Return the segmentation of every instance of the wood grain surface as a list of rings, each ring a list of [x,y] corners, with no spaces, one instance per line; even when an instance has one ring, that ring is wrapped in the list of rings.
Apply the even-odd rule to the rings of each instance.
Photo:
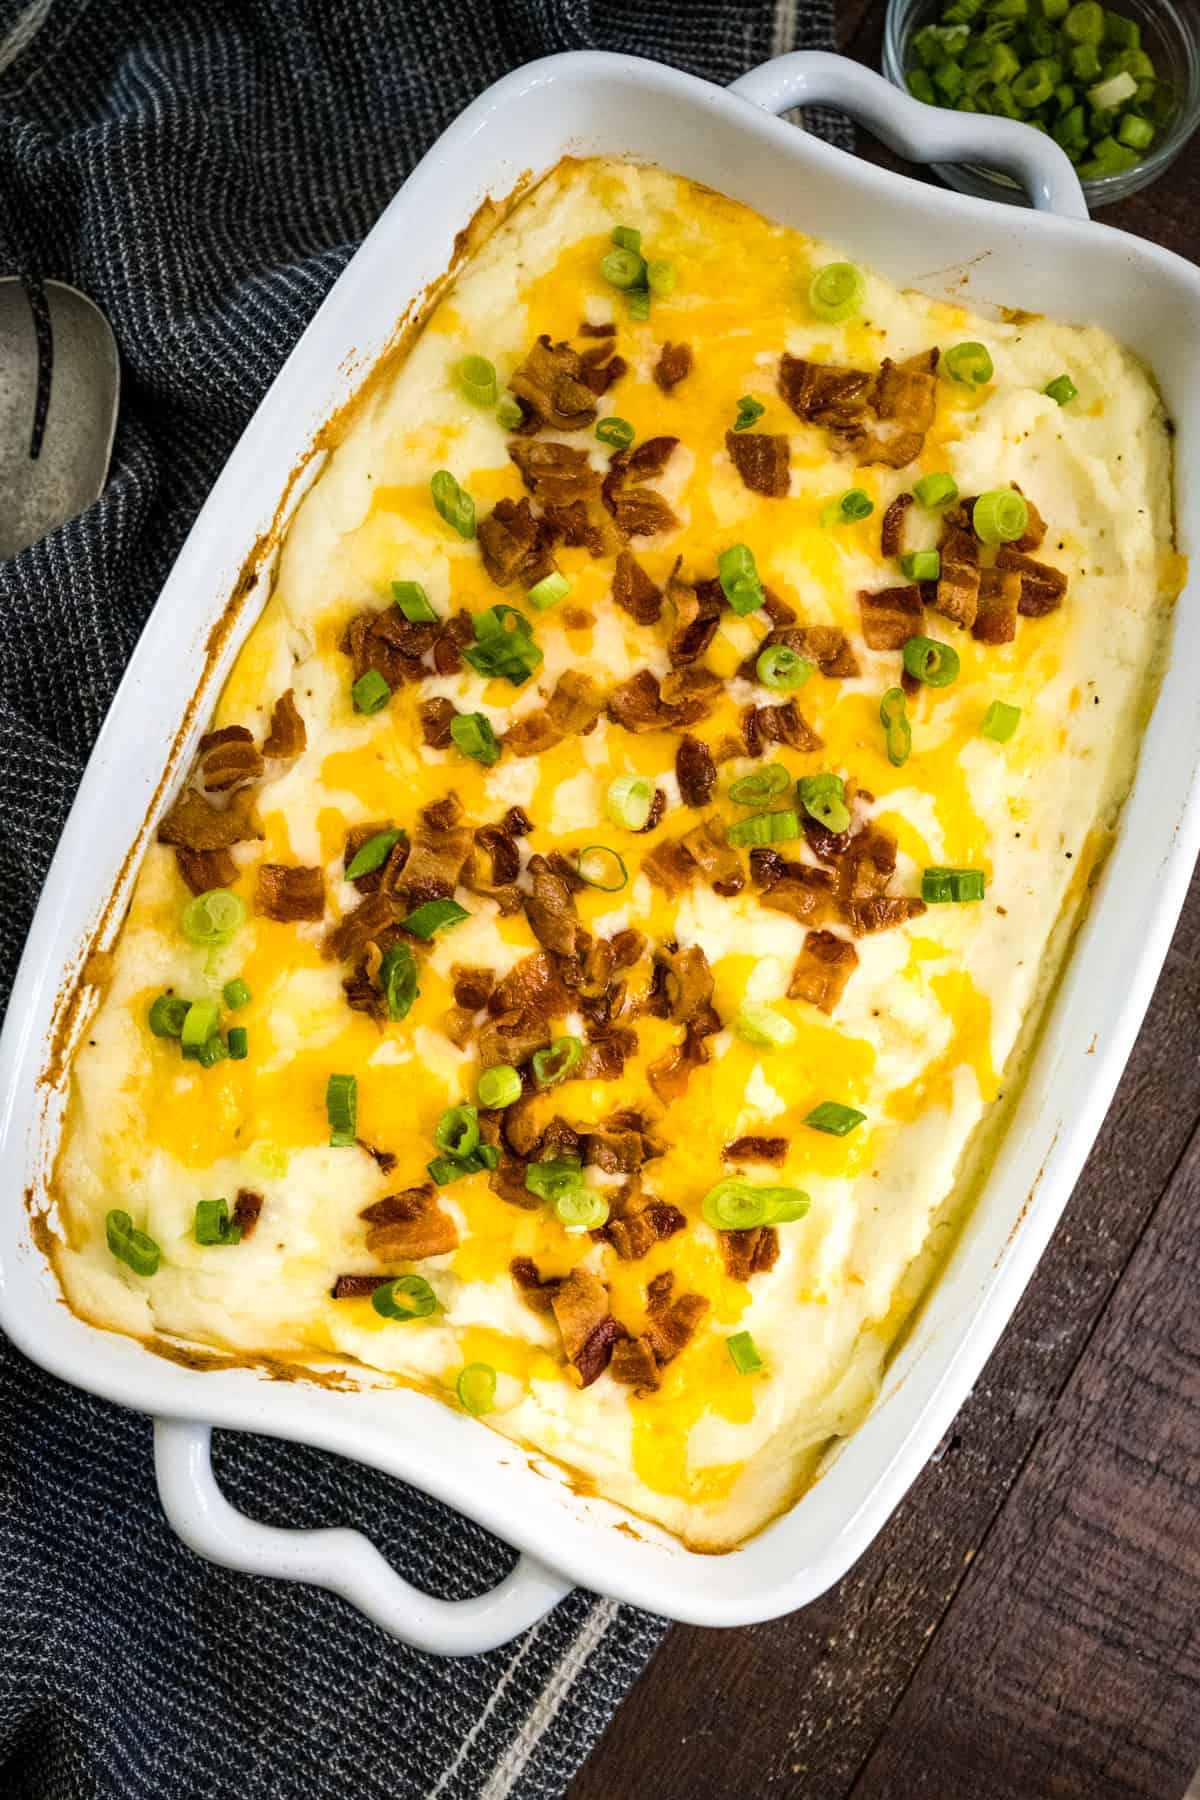
[[[990,1800],[1182,1800],[1200,1758],[1200,888],[1197,880],[1105,1128],[1027,1295],[949,1435],[875,1544],[833,1591],[792,1617],[734,1632],[675,1627],[570,1790],[570,1800]],[[1200,150],[1191,151],[1151,188],[1103,214],[1103,219],[1200,261]],[[845,49],[878,68],[883,6],[860,0],[837,8]],[[909,167],[860,133],[859,153],[892,168]]]

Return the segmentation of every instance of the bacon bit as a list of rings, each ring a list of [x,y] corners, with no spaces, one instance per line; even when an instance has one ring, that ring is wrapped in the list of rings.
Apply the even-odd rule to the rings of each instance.
[[[226,849],[193,850],[180,846],[174,851],[181,876],[192,893],[198,895],[214,888],[231,886],[237,877],[237,866]]]
[[[599,346],[583,354],[582,358],[583,364],[582,381],[592,394],[598,398],[606,394],[616,381],[627,372],[628,364],[620,355],[609,355],[609,346]]]
[[[674,1280],[673,1272],[667,1269],[653,1279],[647,1289],[647,1311],[649,1322],[645,1335],[660,1365],[671,1360],[687,1346],[708,1309],[709,1302],[697,1294],[684,1294],[672,1299]]]
[[[473,846],[473,834],[469,825],[464,823],[462,809],[456,795],[452,793],[422,809],[413,838],[403,884],[411,905],[415,907],[430,899],[451,897],[467,864]]]
[[[979,601],[980,573],[977,541],[973,531],[968,531],[946,521],[943,526],[940,548],[940,573],[936,586],[934,605],[938,612],[968,629],[974,624]]]
[[[614,571],[612,593],[614,602],[633,617],[640,625],[651,625],[657,622],[661,614],[662,598],[661,591],[636,561],[628,549],[618,552]]]
[[[924,435],[933,426],[936,409],[936,374],[940,352],[934,347],[898,363],[889,358],[884,359],[872,390],[871,403],[880,421],[898,421],[906,430]]]
[[[159,842],[197,852],[227,849],[240,842],[263,837],[253,817],[254,798],[251,790],[244,788],[234,792],[225,810],[218,810],[195,789],[185,790],[159,824],[157,835]]]
[[[619,491],[614,496],[613,512],[617,528],[626,538],[649,537],[676,530],[679,520],[665,499],[656,491],[642,487],[630,493]]]
[[[642,933],[634,929],[627,928],[616,933],[610,941],[612,950],[614,970],[631,967],[640,959],[646,948],[646,939]]]
[[[394,892],[409,855],[408,835],[402,832],[382,866],[355,878],[353,885],[361,893]],[[348,869],[360,849],[372,838],[393,828],[390,819],[353,827],[348,831],[343,854],[343,872]]]
[[[727,1272],[733,1279],[745,1282],[754,1274],[769,1271],[777,1262],[779,1251],[778,1233],[774,1227],[762,1226],[742,1231],[718,1231],[718,1242]]]
[[[1023,579],[1019,571],[990,568],[981,572],[977,611],[971,634],[979,641],[992,646],[1014,641]]]
[[[231,1223],[240,1230],[242,1241],[248,1240],[253,1234],[259,1220],[264,1203],[264,1198],[261,1194],[245,1189],[238,1189]]]
[[[248,731],[240,727],[231,727],[210,735],[201,742],[210,746],[200,761],[200,777],[207,790],[214,792],[228,792],[248,782],[257,780],[263,773],[263,760]]]
[[[535,1014],[515,1009],[489,1017],[480,1028],[477,1036],[476,1049],[481,1069],[504,1064],[519,1066],[550,1041],[550,1030],[547,1022]]]
[[[325,901],[323,872],[320,868],[300,867],[266,863],[258,867],[254,909],[264,916],[281,922],[318,921],[323,917]]]
[[[461,649],[474,640],[474,626],[471,614],[464,609],[459,609],[440,629],[432,647],[432,659],[435,671],[442,675],[457,673],[462,667]]]
[[[356,681],[372,669],[378,672],[393,690],[405,684],[419,682],[425,675],[423,659],[432,648],[439,629],[434,623],[415,623],[406,619],[397,606],[391,606],[384,609],[364,611],[349,620],[338,647],[351,658],[353,676]]]
[[[491,865],[491,886],[500,887],[515,882],[520,872],[520,853],[516,843],[508,834],[501,824],[488,824],[477,828],[475,835],[475,843],[489,858]]]
[[[378,891],[369,894],[333,928],[327,932],[322,942],[322,955],[329,960],[348,962],[361,955],[368,945],[396,924],[396,905],[386,892]]]
[[[541,1013],[547,1018],[565,1009],[566,998],[553,958],[542,949],[524,957],[510,969],[494,988],[487,1003],[490,1012],[499,1015],[517,1009]]]
[[[380,1148],[361,1138],[355,1138],[356,1145],[376,1163],[382,1173],[386,1175],[394,1168],[397,1161],[396,1154]]]
[[[681,696],[674,704],[666,698],[667,682],[661,684],[651,670],[644,668],[614,689],[609,695],[607,709],[613,722],[634,733],[662,730],[680,729],[698,722],[710,710],[712,699],[720,685],[719,679],[707,670],[692,671],[699,679],[677,683]]]
[[[726,430],[726,449],[746,488],[765,497],[785,497],[790,491],[789,442],[787,436],[749,432],[737,433]]]
[[[662,391],[667,394],[690,373],[693,365],[693,351],[687,343],[672,344],[668,341],[664,343],[657,363],[653,372],[653,378]]]
[[[683,1038],[647,1068],[647,1079],[656,1096],[665,1106],[685,1095],[692,1071],[709,1061],[709,1054],[703,1039],[686,1028]]]
[[[563,608],[560,614],[564,628],[569,631],[580,631],[591,629],[595,623],[594,614],[581,607],[569,606]]]
[[[789,984],[788,998],[806,1000],[827,1014],[832,1014],[859,959],[853,944],[824,929],[807,932]]]
[[[895,497],[884,512],[881,524],[881,554],[885,557],[898,557],[902,552],[905,517],[914,500],[912,492],[903,492]]]
[[[625,1060],[636,1053],[638,1042],[635,1031],[615,1029],[596,1036],[585,1046],[573,1075],[580,1080],[616,1080],[623,1076]]]
[[[509,1271],[524,1300],[534,1311],[547,1316],[552,1313],[552,1298],[559,1285],[558,1279],[552,1278],[543,1280],[531,1258],[522,1256],[511,1259],[509,1266]],[[526,1199],[540,1205],[536,1198],[526,1193]]]
[[[513,372],[508,384],[513,394],[528,410],[530,416],[526,429],[544,425],[558,430],[571,431],[585,428],[595,420],[596,412],[592,394],[583,381],[584,366],[581,356],[566,343],[552,344],[548,334],[539,336],[524,363]]]
[[[806,925],[815,925],[833,919],[837,911],[833,876],[829,871],[810,867],[800,863],[787,863],[787,875],[770,883],[762,897],[762,905],[787,915]]]
[[[680,441],[678,437],[669,435],[658,435],[644,440],[630,451],[619,453],[623,459],[623,478],[633,483],[643,482],[662,473]],[[616,461],[614,456],[609,464]]]
[[[477,534],[483,562],[487,573],[495,585],[503,588],[517,579],[526,590],[552,571],[554,565],[541,523],[534,518],[528,497],[522,497],[519,503],[507,498],[499,500],[491,514],[479,519]]]
[[[647,1339],[639,1338],[624,1338],[614,1344],[610,1364],[610,1373],[615,1381],[636,1388],[640,1394],[655,1391],[660,1385],[659,1368],[653,1351]]]
[[[567,1360],[577,1370],[582,1388],[590,1386],[608,1366],[614,1342],[627,1335],[609,1312],[608,1291],[597,1277],[577,1267],[558,1284],[551,1298],[551,1306],[560,1331]]]
[[[642,872],[669,896],[675,896],[689,887],[696,878],[697,867],[681,840],[669,837],[660,840],[642,861]]]
[[[925,902],[918,897],[881,895],[850,904],[845,910],[845,915],[856,935],[866,935],[900,925],[920,916],[927,910]]]
[[[512,806],[506,811],[502,823],[510,836],[517,838],[529,835],[533,829],[533,823],[522,807],[518,806]]]
[[[421,702],[419,709],[423,740],[430,748],[443,749],[450,747],[452,740],[450,727],[458,713],[452,702],[442,696]]]
[[[584,319],[576,334],[583,337],[598,338],[605,338],[615,336],[617,332],[616,322],[593,324]]]
[[[576,670],[567,670],[560,677],[545,709],[517,720],[504,735],[504,746],[517,756],[536,754],[557,744],[567,737],[585,736],[593,730],[604,707],[604,697],[598,685],[591,677]]]
[[[712,1013],[714,981],[704,950],[697,945],[673,951],[666,950],[661,953],[657,963],[663,974],[664,990],[669,1009],[668,1016],[680,1024],[689,1024]]]
[[[661,822],[666,810],[666,791],[660,787],[655,787],[652,794],[650,808],[646,822],[642,827],[638,829],[638,834],[647,835],[657,828]]]
[[[763,1162],[778,1165],[784,1162],[788,1147],[788,1138],[778,1136],[744,1135],[725,1145],[722,1150],[722,1160],[734,1162]]]
[[[620,1260],[631,1261],[643,1257],[657,1242],[665,1240],[686,1228],[686,1219],[678,1209],[668,1203],[645,1202],[641,1210],[611,1219],[594,1235],[612,1246]]]
[[[333,1299],[353,1298],[369,1296],[379,1287],[391,1279],[388,1275],[375,1274],[343,1274],[336,1277],[331,1293]]]
[[[1025,532],[1010,547],[1015,551],[1021,553],[1029,553],[1039,548],[1044,540],[1047,530],[1046,522],[1032,501],[1024,494],[1018,484],[1012,483],[1013,488],[1025,498],[1028,512],[1028,517]]]
[[[861,672],[859,663],[843,630],[839,627],[818,625],[793,626],[785,625],[773,629],[737,671],[746,680],[757,681],[757,660],[765,649],[783,645],[814,664],[824,677],[840,679],[857,677]]]
[[[684,804],[695,809],[707,805],[717,778],[716,765],[706,744],[686,733],[681,739],[675,758],[676,777]]]
[[[500,1166],[489,1174],[488,1188],[507,1204],[529,1211],[538,1209],[544,1204],[525,1187],[525,1164],[502,1157]],[[545,1310],[549,1311],[548,1302]]]
[[[458,1049],[465,1049],[474,1034],[475,1018],[473,1013],[461,1007],[453,1006],[442,1015],[440,1026],[442,1032]]]
[[[761,756],[765,744],[782,743],[801,751],[812,751],[822,747],[822,738],[806,723],[794,699],[782,704],[763,707],[748,707],[742,711],[740,719],[747,756]]]
[[[365,959],[351,974],[343,977],[342,986],[347,1004],[351,1009],[361,1011],[381,1022],[387,1017],[387,1008],[385,998],[369,972]]]
[[[360,1216],[372,1227],[366,1238],[367,1252],[385,1261],[415,1261],[448,1253],[459,1245],[457,1224],[439,1205],[432,1185],[424,1184],[389,1196],[364,1210]]]
[[[238,744],[252,744],[253,738],[251,731],[244,726],[234,725],[210,731],[202,736],[197,749],[198,756],[202,757],[212,749]]]
[[[725,826],[719,817],[711,817],[683,835],[682,845],[709,882],[714,891],[723,897],[730,897],[740,892],[745,884],[745,876],[738,853],[728,842]]]
[[[706,582],[694,587],[679,576],[680,559],[678,558],[667,583],[667,599],[675,612],[675,625],[668,642],[668,656],[674,667],[696,662],[709,647],[719,625],[723,604],[718,582]]]
[[[644,1159],[644,1144],[641,1132],[633,1129],[625,1129],[619,1131],[597,1130],[584,1134],[581,1141],[584,1163],[598,1167],[608,1174],[632,1174],[639,1170]]]
[[[916,583],[905,586],[890,587],[873,593],[860,590],[859,595],[863,634],[869,649],[888,651],[900,649],[909,638],[919,634],[924,620],[924,609],[920,591]]]
[[[1008,545],[1001,545],[997,553],[995,566],[1006,573],[1016,572],[1020,579],[1019,613],[1026,617],[1043,617],[1060,607],[1068,586],[1068,578],[1063,572],[1022,553]]]
[[[764,587],[764,600],[762,609],[771,621],[773,627],[779,628],[793,624],[798,616],[795,609],[770,590]]]
[[[778,379],[779,391],[794,413],[804,422],[842,429],[850,426],[865,408],[872,379],[868,372],[815,363],[785,353],[781,357]]]
[[[294,689],[288,688],[276,701],[272,711],[268,735],[263,746],[263,756],[274,759],[291,760],[303,753],[307,746],[307,735],[305,723],[295,704]]]
[[[587,451],[553,441],[518,442],[509,443],[509,455],[520,471],[525,486],[539,505],[549,508],[566,508],[577,502],[588,503],[596,498],[600,489],[600,476],[591,464]]]
[[[529,863],[528,872],[532,879],[531,891],[524,896],[525,913],[534,935],[546,950],[569,957],[581,954],[589,941],[578,919],[571,887],[563,878],[552,871],[544,858],[534,856]]]

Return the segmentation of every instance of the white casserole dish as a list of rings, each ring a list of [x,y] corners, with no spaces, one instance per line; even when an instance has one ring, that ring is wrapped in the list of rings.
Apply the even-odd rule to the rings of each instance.
[[[517,70],[470,107],[431,151],[381,218],[290,357],[204,506],[143,635],[90,763],[35,918],[0,1045],[0,1160],[7,1203],[0,1221],[0,1325],[29,1357],[70,1382],[155,1416],[158,1481],[166,1512],[184,1541],[221,1564],[335,1588],[403,1640],[447,1654],[485,1650],[527,1627],[575,1583],[679,1619],[712,1626],[759,1621],[805,1604],[838,1578],[876,1534],[943,1434],[1008,1320],[1061,1212],[1100,1124],[1152,992],[1200,845],[1200,720],[1190,671],[1200,664],[1200,609],[1184,590],[1169,669],[1147,733],[1136,786],[1008,1132],[954,1254],[892,1365],[870,1419],[829,1456],[822,1478],[790,1511],[729,1556],[701,1556],[608,1503],[573,1492],[562,1471],[432,1399],[357,1371],[348,1391],[272,1380],[252,1368],[190,1369],[86,1324],[67,1311],[30,1219],[46,1189],[61,1112],[62,1057],[52,1055],[85,954],[112,941],[146,835],[171,791],[161,767],[183,772],[266,583],[252,585],[216,657],[207,643],[296,466],[320,467],[312,441],[395,337],[397,317],[453,260],[456,235],[489,192],[498,197],[567,154],[629,154],[707,183],[792,226],[838,243],[891,280],[978,307],[994,303],[1102,325],[1152,364],[1176,423],[1178,540],[1186,555],[1200,538],[1200,274],[1178,257],[1089,221],[1071,166],[1052,142],[1007,121],[927,109],[853,63],[802,53],[769,62],[725,92],[647,61],[574,53]],[[212,1425],[298,1439],[387,1470],[462,1510],[525,1552],[512,1575],[487,1597],[452,1605],[405,1584],[365,1540],[350,1531],[280,1532],[241,1518],[216,1489],[208,1454]],[[1007,208],[950,194],[855,161],[770,115],[816,99],[839,105],[921,161],[972,160],[1008,166],[1028,188],[1038,210]]]

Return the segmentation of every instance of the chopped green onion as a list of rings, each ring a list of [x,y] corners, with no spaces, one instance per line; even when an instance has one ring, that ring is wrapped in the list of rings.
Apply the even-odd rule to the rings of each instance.
[[[650,317],[650,297],[647,287],[638,287],[629,291],[627,297],[627,306],[629,317],[634,320],[644,321]]]
[[[900,560],[901,570],[910,581],[918,582],[939,580],[940,574],[940,554],[937,548],[919,551],[907,552],[901,555]]]
[[[851,815],[845,801],[844,779],[831,773],[822,773],[799,778],[797,785],[798,798],[808,815],[832,833],[839,834],[849,830]]]
[[[889,760],[894,767],[902,766],[907,760],[911,752],[911,727],[907,717],[905,693],[901,687],[897,686],[885,691],[880,704],[880,719],[886,734],[886,745]]]
[[[757,678],[764,685],[776,691],[794,691],[804,686],[814,671],[814,665],[790,647],[781,644],[770,646],[762,651],[757,659],[755,667]]]
[[[475,1166],[470,1159],[462,1161],[449,1157],[439,1156],[428,1162],[426,1170],[437,1186],[448,1185],[474,1170]]]
[[[475,642],[462,648],[462,656],[476,672],[488,678],[503,677],[515,686],[527,680],[543,661],[543,654],[533,640],[531,622],[514,607],[502,605],[485,609],[473,616]]]
[[[149,1028],[155,1036],[179,1040],[191,1003],[185,999],[168,994],[162,994],[155,999],[148,1012]]]
[[[628,872],[625,862],[618,853],[607,846],[597,845],[581,849],[577,854],[576,865],[580,877],[588,886],[607,893],[620,891],[628,882]]]
[[[1102,41],[1105,30],[1105,7],[1096,0],[1079,0],[1066,12],[1062,28],[1064,35],[1073,42],[1098,44]]]
[[[229,1049],[227,1041],[214,1032],[199,1045],[182,1045],[182,1054],[184,1058],[198,1062],[202,1068],[208,1069],[229,1056]]]
[[[608,444],[621,451],[627,450],[633,444],[636,434],[633,425],[619,416],[611,416],[602,419],[596,424],[595,435],[599,440]]]
[[[525,415],[515,397],[506,391],[500,398],[496,413],[497,421],[504,430],[518,430],[523,423]]]
[[[203,1000],[190,1003],[179,1034],[183,1048],[200,1047],[216,1032],[219,1018],[219,1004],[215,1001]]]
[[[761,1371],[765,1365],[749,1331],[742,1331],[730,1335],[726,1340],[728,1354],[737,1372],[742,1375],[750,1375]]]
[[[388,1320],[405,1322],[430,1316],[437,1308],[436,1295],[427,1280],[415,1274],[407,1274],[382,1282],[371,1294],[372,1306],[376,1313]]]
[[[569,1233],[579,1233],[598,1229],[606,1223],[609,1216],[609,1205],[600,1193],[581,1186],[559,1195],[553,1203],[553,1209],[559,1221]]]
[[[346,880],[354,881],[383,867],[395,846],[406,835],[401,829],[388,829],[372,835],[359,847],[345,871]]]
[[[450,735],[453,742],[463,755],[486,766],[493,766],[500,758],[500,745],[489,720],[482,713],[456,714],[450,725]]]
[[[1152,142],[1155,134],[1155,128],[1149,121],[1127,113],[1121,120],[1117,133],[1118,141],[1121,145],[1138,150],[1147,149]]]
[[[791,775],[783,764],[769,764],[761,768],[736,779],[728,789],[729,799],[738,805],[758,807],[785,791],[790,785]]]
[[[1105,41],[1111,44],[1136,51],[1140,48],[1140,27],[1134,19],[1106,10],[1105,17]]]
[[[488,1110],[501,1109],[512,1104],[521,1097],[523,1089],[521,1077],[518,1070],[510,1065],[496,1065],[480,1073],[477,1089],[479,1105]]]
[[[1053,380],[1043,389],[1044,394],[1056,401],[1059,406],[1064,406],[1077,397],[1078,389],[1068,375],[1064,373]]]
[[[415,937],[428,941],[437,932],[459,923],[470,915],[468,911],[451,899],[435,899],[422,904],[401,921],[402,928]]]
[[[650,260],[646,266],[646,283],[651,294],[658,298],[669,296],[674,290],[677,284],[677,271],[671,262],[664,260]]]
[[[734,1177],[720,1182],[705,1195],[702,1206],[704,1220],[717,1230],[746,1230],[765,1225],[791,1222],[805,1216],[810,1206],[809,1196],[801,1190],[783,1187],[760,1187]]]
[[[606,812],[614,823],[634,832],[640,832],[649,820],[653,797],[652,783],[646,777],[626,775],[614,778],[609,784],[606,795]]]
[[[497,377],[495,367],[489,360],[477,355],[469,355],[459,360],[455,371],[461,392],[474,405],[490,408],[496,404],[498,393]]]
[[[181,926],[184,935],[192,944],[207,948],[216,948],[226,945],[245,922],[247,915],[247,906],[239,896],[225,889],[217,888],[196,896],[186,907],[182,915]]]
[[[750,429],[765,412],[764,404],[749,395],[744,395],[737,400],[738,410],[733,429],[736,433]]]
[[[913,493],[920,504],[929,509],[934,509],[948,504],[958,498],[958,487],[952,476],[947,473],[939,472],[920,477],[913,485]]]
[[[391,691],[389,684],[379,671],[371,668],[352,684],[351,694],[354,710],[365,715],[374,715],[390,701]]]
[[[578,1159],[565,1158],[541,1163],[528,1164],[525,1173],[525,1188],[540,1199],[553,1203],[562,1196],[583,1187],[582,1171]]]
[[[611,233],[611,243],[621,249],[640,254],[641,246],[641,234],[639,230],[622,226],[616,226]]]
[[[546,609],[561,599],[570,591],[572,583],[566,576],[556,570],[543,578],[529,589],[526,596],[530,604],[540,610]]]
[[[1005,702],[994,700],[989,705],[984,715],[980,728],[982,736],[998,743],[1006,743],[1014,736],[1021,718],[1021,709]]]
[[[1094,82],[1101,74],[1101,63],[1098,48],[1092,42],[1073,46],[1070,53],[1071,72],[1079,82]]]
[[[435,1129],[434,1140],[437,1150],[460,1161],[470,1155],[480,1142],[480,1132],[477,1109],[467,1104],[461,1104],[448,1109],[441,1114]]]
[[[107,1213],[105,1222],[107,1247],[114,1258],[130,1267],[136,1274],[147,1277],[153,1275],[159,1267],[161,1253],[158,1244],[145,1233],[134,1228],[130,1213],[115,1208]]]
[[[556,1084],[567,1076],[581,1060],[583,1044],[577,1036],[565,1035],[553,1040],[549,1046],[534,1053],[532,1060],[533,1073],[538,1086],[543,1088]]]
[[[907,81],[910,93],[921,102],[931,105],[937,104],[937,96],[929,75],[923,69],[915,68],[908,72]]]
[[[230,1028],[227,1035],[228,1056],[232,1060],[243,1060],[247,1058],[249,1045],[248,1032],[245,1027],[236,1026]]]
[[[422,585],[414,581],[392,581],[392,590],[395,603],[408,621],[415,623],[436,622],[438,616]]]
[[[973,341],[969,341],[952,347],[946,351],[942,359],[942,367],[951,378],[973,388],[992,379],[994,371],[991,355],[983,344]]]
[[[721,552],[717,560],[720,585],[730,607],[738,616],[744,616],[763,606],[765,594],[757,572],[754,555],[747,545],[738,543]]]
[[[728,827],[726,834],[728,843],[735,846],[760,846],[797,839],[802,832],[795,809],[788,809],[757,813]]]
[[[231,1010],[236,1010],[248,1004],[252,998],[251,990],[243,978],[239,977],[226,982],[223,989],[223,996],[226,1007]]]
[[[1055,83],[1045,65],[1034,62],[1021,71],[1012,84],[1013,99],[1023,108],[1034,110],[1053,97]]]
[[[846,321],[860,310],[865,296],[865,284],[861,273],[854,265],[844,262],[835,262],[824,266],[815,272],[810,282],[808,293],[809,304],[814,314],[823,322],[838,323]]]
[[[768,1048],[786,1045],[796,1040],[797,1029],[788,1019],[767,1005],[745,1001],[731,1022],[734,1033],[744,1041],[757,1047]]]
[[[1012,489],[989,490],[976,499],[972,515],[975,533],[983,543],[993,545],[1018,539],[1024,534],[1028,524],[1028,507],[1023,497]]]
[[[480,1416],[494,1409],[497,1382],[496,1371],[486,1363],[476,1362],[466,1365],[460,1372],[456,1381],[456,1394],[462,1408],[473,1416]]]
[[[821,1103],[806,1116],[803,1123],[810,1128],[826,1134],[841,1137],[846,1136],[865,1120],[866,1116],[863,1112],[836,1102],[828,1101]]]
[[[983,871],[932,865],[923,872],[921,886],[921,898],[928,904],[956,903],[982,901],[985,893],[985,877]]]
[[[357,1080],[353,1074],[331,1074],[327,1080],[325,1101],[330,1133],[330,1146],[335,1147],[348,1147],[356,1142]]]
[[[464,539],[473,539],[476,533],[474,500],[459,484],[450,471],[443,469],[436,472],[431,479],[431,494],[435,508],[441,517]]]
[[[858,522],[870,516],[874,510],[874,503],[862,488],[855,488],[845,492],[822,510],[820,517],[821,526],[827,529],[843,523]]]
[[[1095,110],[1118,108],[1136,95],[1138,83],[1132,74],[1124,70],[1109,78],[1101,81],[1088,90],[1088,101]]]
[[[395,1022],[406,1017],[419,993],[418,978],[418,967],[414,953],[408,944],[396,943],[384,953],[379,973],[379,982],[385,998],[389,1019]]]
[[[960,668],[960,656],[952,646],[925,636],[914,636],[906,641],[901,652],[905,672],[925,685],[936,688],[947,686],[957,678]]]
[[[194,1238],[197,1243],[204,1246],[223,1245],[235,1245],[240,1242],[242,1235],[241,1227],[231,1219],[226,1198],[199,1201],[196,1206],[194,1220]]]
[[[647,264],[638,251],[623,247],[617,247],[607,253],[602,260],[600,267],[603,278],[613,286],[623,291],[645,288],[647,280]]]

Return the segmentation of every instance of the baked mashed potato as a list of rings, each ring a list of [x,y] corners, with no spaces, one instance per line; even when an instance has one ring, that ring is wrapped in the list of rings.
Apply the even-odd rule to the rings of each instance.
[[[97,1013],[77,1054],[56,1186],[63,1236],[56,1264],[71,1307],[111,1329],[303,1364],[344,1358],[429,1389],[699,1547],[729,1549],[796,1498],[831,1441],[856,1428],[977,1174],[988,1124],[1014,1083],[1130,782],[1176,592],[1167,420],[1147,372],[1103,331],[1025,317],[989,320],[893,287],[820,245],[669,173],[617,161],[563,162],[512,209],[447,289],[400,365],[373,383],[285,536],[272,595],[239,656],[190,775],[144,860]]]

